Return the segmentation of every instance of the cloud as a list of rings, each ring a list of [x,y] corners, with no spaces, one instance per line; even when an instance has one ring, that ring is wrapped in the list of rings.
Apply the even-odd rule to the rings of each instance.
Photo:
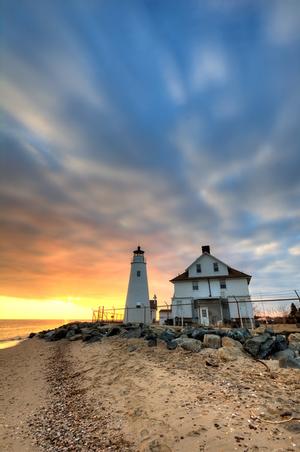
[[[255,250],[255,254],[259,256],[268,255],[275,253],[278,251],[279,244],[276,242],[273,242],[264,244],[261,245],[256,247]]]
[[[287,45],[300,40],[300,32],[299,28],[300,20],[300,3],[296,0],[289,0],[285,2],[278,0],[267,6],[267,34],[271,42],[277,45]]]
[[[192,56],[191,75],[191,86],[195,91],[204,89],[211,86],[223,84],[226,82],[229,76],[229,69],[224,52],[216,48],[204,47],[195,49]]]
[[[289,253],[294,256],[299,256],[300,254],[300,245],[296,245],[289,248]]]
[[[160,288],[159,297],[170,299],[172,287],[168,280],[186,267],[201,252],[200,245],[210,243],[215,254],[230,264],[253,275],[252,286],[256,288],[296,286],[299,277],[296,247],[299,240],[299,129],[297,119],[299,115],[299,47],[295,38],[285,39],[285,48],[293,50],[280,55],[265,40],[266,14],[262,7],[254,6],[250,17],[248,3],[232,5],[228,11],[210,3],[191,7],[184,4],[135,2],[129,4],[77,2],[66,6],[57,1],[37,6],[25,0],[15,16],[13,0],[4,9],[6,25],[2,57],[2,112],[0,188],[1,266],[1,282],[3,295],[60,298],[71,294],[82,299],[103,300],[121,304],[125,297],[131,250],[140,242],[149,256],[150,287],[153,292]]]

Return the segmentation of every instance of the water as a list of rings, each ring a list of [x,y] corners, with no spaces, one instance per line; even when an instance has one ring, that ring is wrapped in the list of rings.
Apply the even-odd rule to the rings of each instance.
[[[4,320],[0,319],[0,349],[11,347],[16,345],[22,340],[28,337],[30,332],[38,332],[42,330],[52,329],[64,324],[70,322],[70,320],[26,320]]]

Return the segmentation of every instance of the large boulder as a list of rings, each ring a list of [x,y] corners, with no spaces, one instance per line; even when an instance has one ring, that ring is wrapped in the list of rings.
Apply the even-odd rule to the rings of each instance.
[[[76,334],[74,329],[70,329],[66,334],[66,339],[69,339]]]
[[[82,335],[79,333],[77,334],[76,334],[68,338],[70,342],[71,341],[76,341],[82,339]]]
[[[126,326],[124,330],[120,332],[120,337],[126,338],[127,339],[140,338],[142,333],[142,328],[139,326]]]
[[[288,343],[286,339],[285,335],[279,334],[275,336],[275,340],[273,352],[276,352],[283,351],[288,348]]]
[[[282,359],[283,358],[287,359],[288,358],[294,358],[295,356],[295,352],[292,350],[288,348],[287,349],[280,351],[279,351],[275,353],[271,356],[271,359],[278,360]]]
[[[300,369],[300,358],[282,358],[280,359],[279,360],[279,367],[282,368],[289,368]]]
[[[229,337],[226,337],[226,336],[222,338],[222,347],[231,348],[237,348],[242,349],[243,347],[241,343],[240,342]]]
[[[179,347],[185,340],[190,339],[187,336],[181,336],[177,338],[176,338],[169,342],[176,343]]]
[[[291,350],[300,352],[300,333],[291,333],[288,338],[288,346]]]
[[[227,362],[230,361],[234,361],[241,358],[245,357],[245,355],[242,349],[238,347],[234,346],[227,346],[218,349],[217,352],[218,357],[222,360]]]
[[[227,336],[242,343],[242,344],[251,337],[251,335],[250,331],[246,328],[238,328],[230,330],[227,332]]]
[[[46,332],[44,333],[45,332],[40,333],[44,335],[40,336],[43,337],[46,341],[50,341],[54,340],[55,332],[54,330],[51,330]]]
[[[203,346],[207,348],[210,348],[217,349],[221,347],[221,340],[220,336],[213,334],[205,334],[203,340]]]
[[[244,344],[244,349],[254,357],[256,358],[263,359],[267,357],[272,354],[273,348],[274,348],[275,338],[271,336],[268,334],[263,334],[261,335],[255,336],[247,340]]]
[[[168,342],[176,338],[176,336],[177,336],[175,332],[169,329],[168,329],[159,334],[159,339],[164,340],[162,341]]]
[[[60,327],[60,328],[54,330],[54,335],[51,340],[55,341],[60,340],[66,337],[66,335],[68,331],[68,329],[64,327]]]
[[[109,328],[109,330],[108,330],[106,335],[107,337],[114,336],[120,334],[121,330],[121,328],[117,326],[112,326],[114,327]]]
[[[85,338],[85,342],[89,343],[89,344],[91,343],[98,342],[102,340],[103,335],[99,334],[95,334]]]
[[[203,341],[205,335],[208,334],[217,334],[218,330],[212,329],[199,328],[195,328],[190,331],[190,333],[187,333],[188,336],[193,338],[196,339]]]
[[[188,351],[195,352],[200,352],[200,351],[202,348],[202,342],[198,340],[190,338],[186,339],[184,339],[184,340],[180,345],[183,349]]]
[[[179,345],[177,341],[179,339],[175,339],[173,340],[172,340],[166,343],[167,347],[167,349],[172,350],[176,349],[178,345]]]
[[[148,347],[156,347],[157,345],[157,337],[154,337],[152,338],[147,341],[148,343]]]
[[[83,328],[82,331],[82,340],[85,342],[95,342],[102,339],[103,336],[98,330],[97,328],[92,329],[88,328]]]

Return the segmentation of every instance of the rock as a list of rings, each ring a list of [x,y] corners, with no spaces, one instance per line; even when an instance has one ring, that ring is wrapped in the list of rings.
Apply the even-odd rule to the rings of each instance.
[[[199,352],[202,348],[202,342],[198,340],[190,338],[186,339],[184,339],[184,341],[179,345],[185,350],[195,352]]]
[[[242,349],[238,347],[234,346],[227,346],[225,347],[219,348],[217,352],[218,357],[224,361],[228,362],[229,361],[234,361],[238,359],[246,357]]]
[[[205,334],[204,337],[203,342],[203,346],[209,348],[217,349],[220,348],[221,344],[221,339],[218,335],[212,334]]]
[[[187,334],[188,336],[193,338],[196,339],[203,341],[205,334],[214,334],[215,332],[215,330],[209,329],[199,328],[195,328],[188,334]]]
[[[123,337],[129,339],[135,338],[139,338],[141,337],[142,329],[141,327],[130,326],[126,326],[124,330],[120,332],[120,337]]]
[[[263,333],[264,334],[268,334],[272,336],[272,335],[276,335],[275,334],[272,328],[270,328],[266,327]]]
[[[288,344],[285,336],[281,334],[279,334],[275,336],[275,340],[273,352],[276,352],[283,351],[288,348]]]
[[[97,335],[95,334],[88,337],[87,335],[84,340],[84,341],[88,343],[92,343],[101,341],[101,340],[103,336],[104,335],[99,334]]]
[[[68,338],[70,342],[71,341],[76,341],[82,339],[82,335],[80,334],[76,334]]]
[[[55,332],[56,331],[52,330],[47,332],[43,335],[43,338],[47,341],[52,341],[54,337],[55,333]]]
[[[168,329],[159,334],[159,339],[164,340],[162,341],[168,342],[176,338],[176,333],[173,331],[169,329]]]
[[[272,353],[274,346],[275,340],[276,339],[268,334],[263,334],[261,335],[255,336],[247,340],[244,344],[244,349],[248,352],[253,356],[257,358],[263,359],[270,355]]]
[[[300,333],[291,333],[288,337],[289,348],[292,350],[300,352]]]
[[[242,343],[243,345],[247,339],[251,338],[251,334],[249,330],[246,328],[236,328],[238,329],[234,329],[227,332],[227,336]]]
[[[295,356],[295,352],[292,350],[288,348],[287,349],[280,351],[279,351],[275,353],[271,356],[271,359],[278,360],[282,358],[294,358]]]
[[[232,347],[242,349],[243,347],[241,343],[240,342],[229,337],[226,337],[226,336],[222,338],[222,345],[223,347],[234,348]]]
[[[86,328],[82,329],[82,340],[85,342],[94,342],[101,339],[104,336],[97,330],[99,329],[93,329]],[[98,339],[92,340],[92,339],[94,337]]]
[[[28,337],[29,338],[31,339],[32,338],[37,335],[35,334],[37,333],[31,332]]]
[[[71,329],[67,332],[66,337],[68,339],[69,339],[73,336],[75,335],[75,331],[72,329]]]
[[[52,331],[53,333],[53,334],[48,336],[46,335],[48,340],[55,341],[60,340],[66,337],[67,332],[68,332],[67,328],[63,327],[61,327]],[[49,338],[50,336],[50,340]]]
[[[169,342],[176,343],[179,347],[186,339],[190,339],[188,337],[184,336],[185,337],[181,336],[177,338],[176,338]]]
[[[145,340],[153,340],[157,339],[157,335],[156,334],[152,332],[147,332],[149,333],[145,336]]]
[[[156,337],[149,340],[148,341],[148,347],[156,347],[157,345],[157,338]]]
[[[300,358],[280,358],[279,361],[279,367],[282,368],[289,368],[300,369]]]
[[[204,337],[204,335],[209,334],[217,335],[218,336],[222,337],[227,335],[227,332],[224,330],[208,328],[195,328],[188,334],[186,334],[190,337],[203,341]]]
[[[180,338],[176,339],[175,339],[171,341],[167,342],[167,349],[172,350],[176,349],[179,344],[178,344],[177,340],[180,339]],[[182,339],[181,343],[185,340],[183,339]]]
[[[108,331],[106,335],[107,337],[114,336],[120,334],[121,330],[121,328],[117,326],[113,326],[115,327],[111,327]]]

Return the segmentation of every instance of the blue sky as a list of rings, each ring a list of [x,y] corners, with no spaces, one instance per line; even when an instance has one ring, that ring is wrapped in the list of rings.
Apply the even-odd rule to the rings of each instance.
[[[168,280],[184,269],[200,252],[202,244],[210,244],[214,254],[235,267],[254,276],[251,284],[253,292],[299,288],[300,246],[300,133],[299,124],[300,102],[300,2],[296,0],[278,1],[191,1],[153,1],[1,0],[1,176],[0,180],[2,295],[43,297],[65,295],[73,290],[79,295],[102,297],[111,290],[101,282],[101,277],[121,279],[120,294],[126,289],[130,253],[139,241],[147,251],[152,270],[150,287],[164,298],[171,297],[172,287]],[[89,280],[89,291],[81,280]]]

